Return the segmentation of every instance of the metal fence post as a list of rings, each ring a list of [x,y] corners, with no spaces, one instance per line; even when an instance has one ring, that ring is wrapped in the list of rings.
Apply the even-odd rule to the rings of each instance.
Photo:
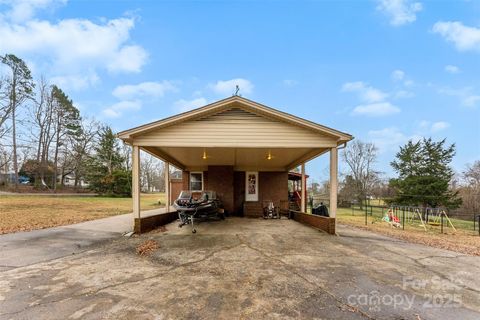
[[[405,230],[405,207],[403,207],[402,214],[402,229]]]
[[[444,214],[441,214],[441,232],[443,235],[443,223],[444,219],[442,218],[444,218]]]
[[[367,227],[367,222],[368,208],[365,203],[365,224]]]
[[[478,227],[479,237],[480,235],[480,214],[477,215],[478,219]]]

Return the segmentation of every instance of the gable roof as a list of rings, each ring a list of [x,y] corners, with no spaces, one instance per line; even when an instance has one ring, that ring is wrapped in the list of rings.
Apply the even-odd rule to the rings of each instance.
[[[326,135],[334,137],[339,143],[347,142],[354,138],[350,134],[333,129],[302,118],[286,113],[239,96],[233,96],[228,98],[212,103],[202,107],[149,123],[120,132],[116,135],[122,140],[129,142],[135,137],[153,131],[183,122],[190,120],[198,119],[221,112],[230,108],[234,105],[239,108],[243,109],[247,111],[261,115],[267,118],[271,118],[298,126]]]

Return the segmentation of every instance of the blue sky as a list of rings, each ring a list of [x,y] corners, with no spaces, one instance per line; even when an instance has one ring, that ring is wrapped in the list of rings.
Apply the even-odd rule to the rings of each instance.
[[[116,130],[125,129],[230,96],[235,85],[240,84],[242,96],[352,134],[358,139],[375,143],[379,149],[378,169],[390,176],[394,174],[389,165],[400,145],[411,139],[423,137],[444,138],[458,146],[453,166],[460,172],[467,163],[480,159],[480,1],[308,1],[126,1],[0,0],[0,53],[11,52],[25,59],[36,77],[44,76],[64,89],[85,115],[94,116],[109,124]],[[307,170],[318,181],[328,175],[328,157],[324,156],[308,164]]]

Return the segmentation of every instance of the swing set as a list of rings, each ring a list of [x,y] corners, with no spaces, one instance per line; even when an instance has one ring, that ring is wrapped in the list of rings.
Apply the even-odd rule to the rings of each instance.
[[[427,226],[434,227],[441,226],[441,231],[443,234],[444,218],[447,222],[446,227],[450,226],[455,233],[456,229],[445,210],[441,208],[428,208],[408,206],[396,206],[394,205],[389,207],[389,208],[383,216],[382,220],[388,223],[392,227],[398,228],[402,227],[404,229],[406,223],[412,225],[418,222],[420,227],[427,231]]]

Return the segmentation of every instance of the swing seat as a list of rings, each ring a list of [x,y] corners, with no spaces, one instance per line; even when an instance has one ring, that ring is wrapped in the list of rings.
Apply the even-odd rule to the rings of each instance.
[[[440,223],[438,222],[428,222],[429,225],[434,226],[440,226]]]

